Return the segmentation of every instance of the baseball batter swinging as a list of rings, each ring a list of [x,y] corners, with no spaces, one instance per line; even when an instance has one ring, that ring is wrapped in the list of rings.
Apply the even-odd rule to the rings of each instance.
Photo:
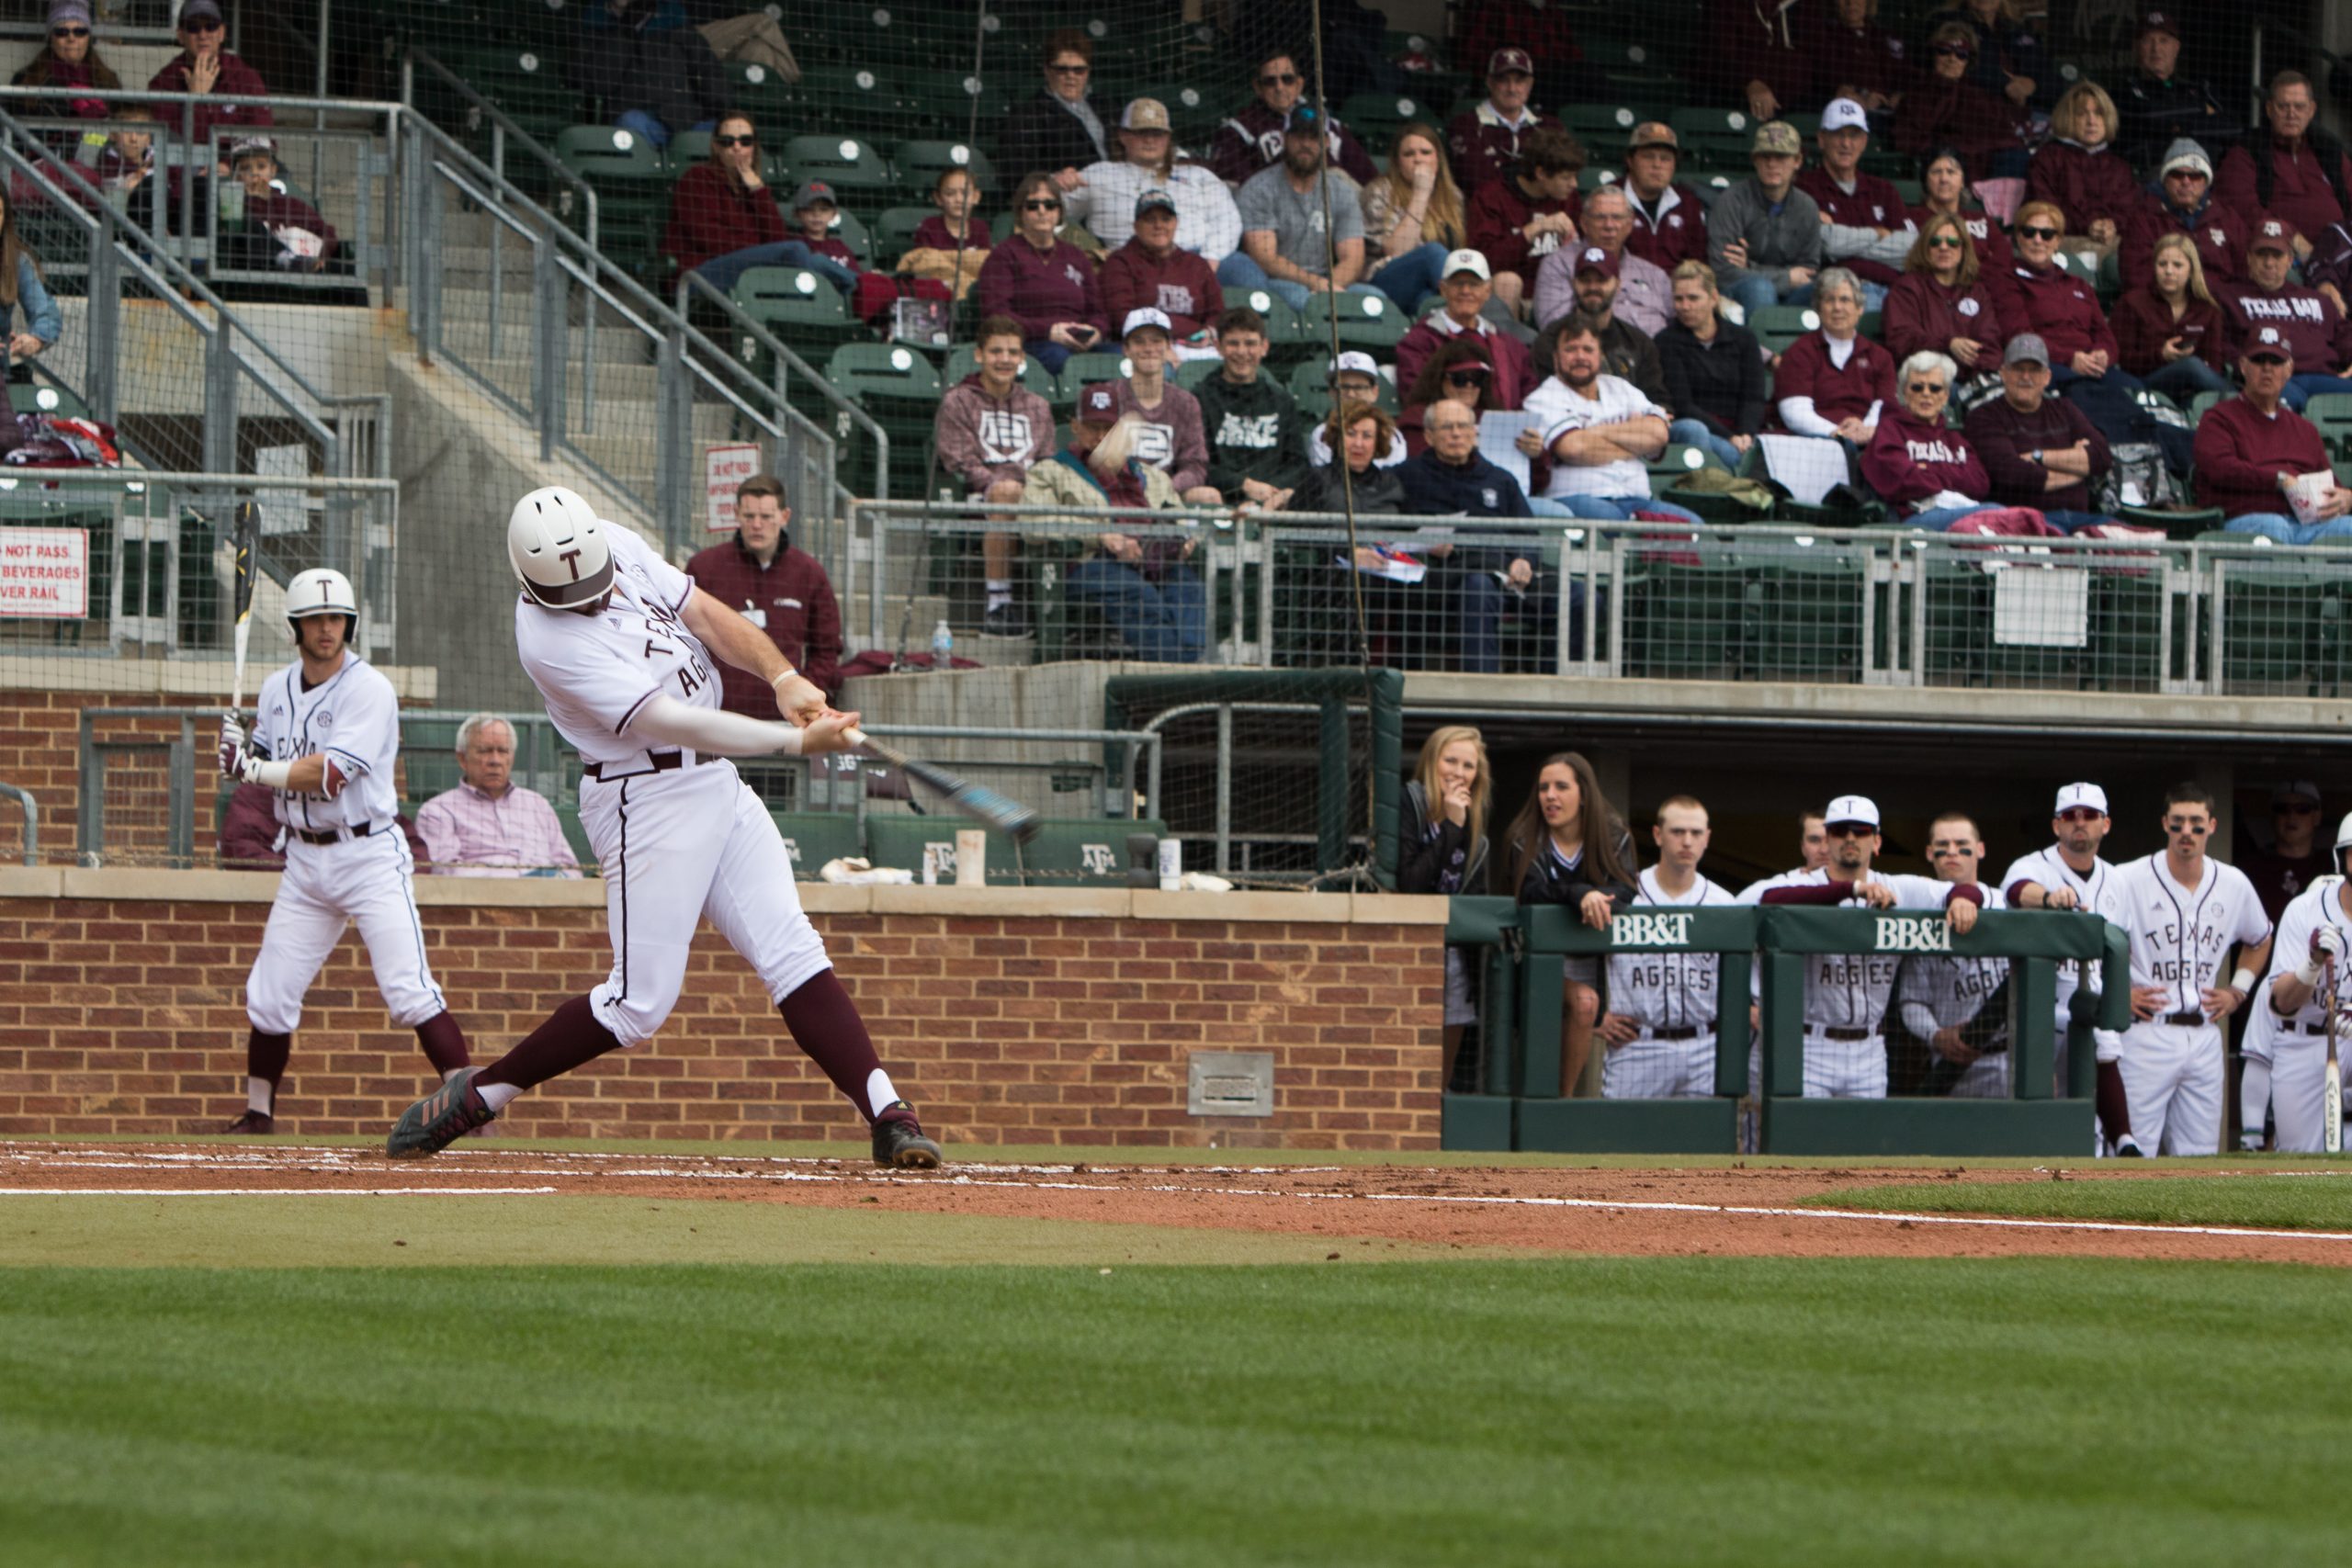
[[[496,1116],[520,1093],[614,1049],[636,1046],[653,1037],[680,997],[696,923],[706,917],[760,975],[791,1034],[869,1122],[876,1164],[934,1168],[942,1155],[894,1088],[797,896],[789,853],[763,804],[743,783],[728,756],[842,751],[858,716],[831,709],[820,689],[795,671],[771,638],[571,491],[552,486],[526,495],[510,514],[507,551],[522,587],[514,614],[518,651],[558,729],[585,759],[581,819],[605,871],[613,966],[604,982],[562,1005],[535,1032],[489,1067],[461,1073],[403,1114],[387,1140],[392,1157],[426,1156]],[[723,712],[716,660],[752,672],[772,687],[786,724]]]
[[[2352,1006],[2352,976],[2346,973],[2346,953],[2352,949],[2352,883],[2339,874],[2321,877],[2289,904],[2280,918],[2269,976],[2261,993],[2267,1016],[2251,1019],[2244,1043],[2246,1067],[2241,1088],[2241,1124],[2250,1147],[2259,1147],[2266,1107],[2276,1122],[2276,1147],[2282,1152],[2323,1153],[2322,1093],[2326,1066],[2327,1010],[2331,1000],[2325,980],[2331,966],[2339,1032]],[[2352,815],[2340,823],[2335,852],[2339,874],[2352,845]]]
[[[413,1028],[428,1060],[447,1083],[469,1064],[467,1043],[431,976],[412,885],[414,862],[399,824],[393,774],[399,742],[397,699],[390,681],[347,647],[358,615],[356,596],[342,573],[323,569],[300,572],[288,586],[288,613],[300,657],[263,682],[250,741],[236,713],[223,716],[219,758],[222,775],[273,789],[275,816],[282,825],[286,866],[248,981],[247,1108],[227,1133],[273,1134],[276,1095],[287,1066],[305,992],[349,923],[357,924],[381,994],[395,1023]]]
[[[2167,790],[2163,824],[2166,849],[2115,868],[2098,911],[2129,934],[2132,1024],[2120,1033],[2098,1032],[2099,1061],[2113,1064],[2124,1089],[2129,1132],[2113,1145],[2118,1156],[2219,1154],[2226,1078],[2222,1021],[2251,994],[2272,953],[2272,930],[2251,883],[2242,873],[2205,853],[2215,823],[2212,796],[2192,782]],[[2242,953],[2231,981],[2217,985],[2224,955],[2234,943]]]

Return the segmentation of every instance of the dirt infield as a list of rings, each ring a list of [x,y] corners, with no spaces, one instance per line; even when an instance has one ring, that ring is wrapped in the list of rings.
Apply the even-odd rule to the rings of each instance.
[[[836,1207],[876,1203],[898,1211],[1378,1238],[1440,1246],[1619,1255],[1986,1257],[2053,1255],[2352,1264],[2352,1235],[2066,1220],[2019,1220],[1935,1213],[1872,1213],[1796,1207],[1800,1201],[1883,1182],[2001,1183],[2030,1180],[2131,1180],[2153,1174],[2099,1167],[2038,1169],[1947,1168],[1561,1169],[959,1163],[939,1173],[885,1172],[853,1160],[544,1151],[494,1146],[452,1151],[426,1162],[391,1162],[365,1150],[293,1145],[92,1145],[0,1142],[0,1194],[480,1193],[618,1196]]]

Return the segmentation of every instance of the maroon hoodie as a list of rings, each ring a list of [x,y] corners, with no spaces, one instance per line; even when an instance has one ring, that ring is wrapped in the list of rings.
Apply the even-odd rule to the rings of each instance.
[[[2267,417],[2241,396],[2228,398],[2209,409],[2198,424],[2193,447],[2195,497],[2199,507],[2219,507],[2228,518],[2252,513],[2290,514],[2290,502],[2278,488],[2278,479],[2329,469],[2330,460],[2317,430],[2310,422],[2282,406]]]
[[[2055,204],[2064,213],[2068,233],[2086,235],[2093,221],[2104,218],[2115,223],[2120,233],[2146,197],[2129,164],[2108,144],[2095,150],[2064,141],[2052,141],[2041,147],[2030,162],[2027,184],[2028,200],[2045,200]]]
[[[1794,185],[1813,197],[1824,215],[1834,224],[1849,227],[1899,230],[1908,221],[1908,211],[1900,194],[1889,180],[1858,171],[1851,194],[1841,188],[1825,167],[1815,164],[1802,170]],[[1861,256],[1837,257],[1835,263],[1855,272],[1860,277],[1890,286],[1902,275],[1897,267]]]
[[[1965,337],[1981,344],[1975,359],[1960,367],[1965,372],[1997,373],[2005,345],[2014,331],[2007,322],[2005,305],[1991,276],[1981,272],[1975,283],[1966,288],[1940,286],[1929,273],[1905,273],[1891,288],[1884,308],[1881,339],[1899,361],[1922,349],[1950,355],[1951,339]]]
[[[1044,340],[1056,323],[1080,322],[1092,325],[1108,336],[1113,329],[1106,318],[1092,265],[1073,244],[1058,240],[1044,253],[1017,233],[990,251],[977,278],[981,316],[1002,314],[1020,321],[1030,341]]]
[[[1188,338],[1212,323],[1225,308],[1223,294],[1213,265],[1196,253],[1173,246],[1165,256],[1154,258],[1133,238],[1104,257],[1099,284],[1104,315],[1115,328],[1132,310],[1153,306],[1170,316],[1176,339]]]
[[[2352,324],[2324,296],[2291,282],[2277,290],[2265,290],[2247,283],[2229,292],[2229,324],[2233,344],[2242,346],[2259,327],[2275,326],[2288,341],[2298,373],[2339,374],[2352,359]]]
[[[2144,378],[2166,364],[2163,352],[2166,341],[2181,337],[2199,357],[2216,370],[2227,370],[2232,328],[2221,308],[2191,298],[2183,315],[2176,321],[2169,306],[2145,287],[2126,293],[2110,311],[2109,321],[2120,350],[2118,364],[2126,371]]]
[[[1860,459],[1861,475],[1880,497],[1906,509],[1940,492],[1951,491],[1981,501],[1990,496],[1990,479],[1963,434],[1940,423],[1923,423],[1900,404],[1890,404],[1883,412],[1873,438]]]

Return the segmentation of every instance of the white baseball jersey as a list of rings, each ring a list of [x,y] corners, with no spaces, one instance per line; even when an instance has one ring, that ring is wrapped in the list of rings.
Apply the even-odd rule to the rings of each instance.
[[[2132,987],[2165,987],[2167,992],[2165,1013],[2202,1011],[2201,990],[2214,987],[2222,962],[2231,944],[2257,945],[2272,930],[2251,882],[2235,868],[2207,856],[2196,888],[2183,887],[2168,872],[2163,852],[2115,867],[2099,899],[2098,912],[2129,933]]]
[[[1905,961],[1898,984],[1898,998],[1905,1028],[1924,1039],[1942,1028],[1958,1027],[1974,1020],[2008,975],[2009,962],[2005,957],[1916,955]],[[1999,888],[1984,887],[1985,910],[2005,909],[2007,903]]]
[[[1711,952],[1613,953],[1608,960],[1608,1010],[1636,1020],[1645,1035],[1658,1029],[1697,1028],[1712,1038],[1716,1027],[1721,955]],[[1632,912],[1662,908],[1733,908],[1734,896],[1702,875],[1695,876],[1692,886],[1679,897],[1668,894],[1658,883],[1655,864],[1638,874]]]
[[[2338,876],[2324,876],[2290,902],[2281,914],[2268,976],[2290,976],[2309,958],[2312,935],[2324,925],[2333,926],[2346,941],[2347,956],[2335,964],[2334,989],[2341,1030],[2346,1009],[2352,1007],[2352,917],[2346,914],[2342,895],[2346,883]],[[2311,996],[2295,1014],[2279,1021],[2287,1027],[2281,1031],[2290,1042],[2324,1039],[2327,998],[2321,985],[2315,985]]]
[[[300,660],[269,675],[260,689],[253,741],[270,760],[289,761],[322,752],[344,782],[334,797],[275,791],[274,811],[280,823],[311,831],[390,827],[399,808],[392,778],[399,743],[398,703],[391,682],[361,658],[346,651],[340,670],[315,687],[305,688]]]
[[[693,581],[624,527],[606,524],[615,566],[612,593],[605,608],[594,615],[548,611],[518,592],[515,616],[516,642],[522,663],[540,692],[558,730],[589,762],[623,765],[642,762],[646,750],[623,734],[629,720],[658,694],[696,707],[716,710],[721,706],[720,685],[714,660],[680,618],[694,588]]]
[[[1805,954],[1804,1022],[1813,1027],[1880,1031],[1905,954],[1898,953]],[[1905,909],[1941,909],[1956,886],[1927,877],[1872,871],[1868,879],[1889,887],[1895,895],[1894,908]],[[1765,893],[1778,886],[1822,886],[1833,880],[1829,867],[1789,872],[1747,889],[1760,905]],[[1861,899],[1848,897],[1837,908],[1868,908]]]
[[[2073,870],[2055,843],[2013,861],[2000,881],[2005,901],[2021,883],[2031,882],[2042,887],[2046,893],[2067,887],[2075,892],[2079,909],[2096,912],[2115,868],[2097,856],[2087,876]],[[2065,960],[2055,964],[2056,1015],[2063,1043],[2064,1032],[2071,1021],[2070,998],[2086,984],[2098,990],[2098,961]]]

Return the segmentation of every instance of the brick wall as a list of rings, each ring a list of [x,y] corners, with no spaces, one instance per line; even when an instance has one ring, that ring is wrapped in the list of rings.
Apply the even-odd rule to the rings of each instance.
[[[1442,900],[1373,897],[813,886],[805,897],[894,1077],[931,1126],[956,1142],[1430,1149],[1439,1146]],[[243,988],[277,879],[262,874],[0,869],[0,1134],[216,1132],[243,1109]],[[837,1140],[857,1135],[854,1116],[814,1065],[797,1052],[748,968],[706,927],[678,1009],[657,1040],[532,1092],[511,1113],[519,1133],[544,1136]],[[597,884],[455,882],[425,877],[418,886],[435,974],[483,1061],[602,976],[610,956]],[[345,939],[312,988],[278,1110],[293,1134],[379,1134],[427,1084],[412,1033],[388,1026],[356,935]],[[1273,1052],[1277,1113],[1272,1118],[1198,1118],[1185,1111],[1188,1057],[1193,1050]]]

